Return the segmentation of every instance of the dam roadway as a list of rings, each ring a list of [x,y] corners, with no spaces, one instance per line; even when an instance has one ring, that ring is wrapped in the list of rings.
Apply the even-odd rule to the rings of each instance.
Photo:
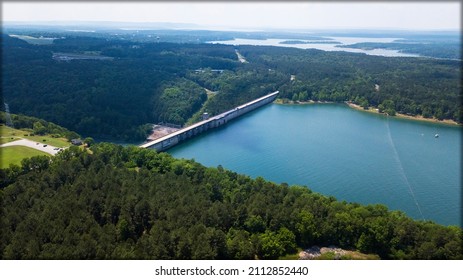
[[[219,127],[236,118],[242,115],[274,101],[279,92],[280,91],[276,91],[269,94],[237,107],[233,109],[199,122],[157,139],[140,145],[141,148],[152,148],[158,151],[164,151],[183,141],[193,137],[213,128]]]

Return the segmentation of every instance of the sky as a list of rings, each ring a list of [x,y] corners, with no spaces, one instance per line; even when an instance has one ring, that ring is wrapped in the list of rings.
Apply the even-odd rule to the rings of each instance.
[[[326,3],[306,1],[283,2],[271,1],[245,2],[241,1],[237,3],[208,1],[204,2],[122,2],[22,2],[3,0],[2,5],[2,21],[107,21],[130,22],[166,22],[191,23],[206,27],[229,29],[264,29],[268,28],[279,29],[395,29],[418,30],[461,30],[461,6],[460,1],[412,2],[330,2]]]

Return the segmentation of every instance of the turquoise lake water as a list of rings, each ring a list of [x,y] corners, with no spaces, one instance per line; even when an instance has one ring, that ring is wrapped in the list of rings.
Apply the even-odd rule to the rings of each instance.
[[[178,158],[192,158],[207,166],[222,166],[227,169],[254,177],[260,176],[272,182],[304,185],[319,193],[333,196],[340,200],[365,204],[378,203],[387,205],[390,209],[403,211],[413,218],[431,220],[444,225],[461,225],[461,128],[452,126],[392,118],[351,109],[343,104],[284,105],[270,104],[229,123],[225,126],[211,131],[168,150],[169,153]]]

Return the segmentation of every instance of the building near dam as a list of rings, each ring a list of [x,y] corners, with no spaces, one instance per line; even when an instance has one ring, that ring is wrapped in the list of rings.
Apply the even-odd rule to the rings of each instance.
[[[223,125],[232,120],[242,115],[274,101],[279,92],[280,91],[276,91],[269,94],[218,115],[210,117],[190,126],[181,129],[175,132],[144,144],[140,145],[141,148],[152,148],[158,151],[164,151],[183,141],[209,130]]]

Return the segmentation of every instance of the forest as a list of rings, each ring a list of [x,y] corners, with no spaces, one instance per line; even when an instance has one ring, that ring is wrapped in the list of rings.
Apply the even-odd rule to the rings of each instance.
[[[396,112],[440,119],[451,119],[461,123],[462,114],[459,96],[461,90],[459,61],[423,58],[404,58],[384,57],[342,52],[324,52],[319,50],[254,46],[236,46],[237,50],[245,57],[248,63],[239,63],[233,45],[205,44],[199,39],[194,43],[181,43],[139,40],[151,35],[142,32],[130,40],[129,35],[115,36],[101,31],[93,34],[65,34],[48,31],[45,35],[56,39],[50,44],[34,45],[2,33],[2,101],[9,104],[11,112],[45,119],[85,136],[96,138],[132,142],[143,142],[152,124],[163,122],[184,125],[197,119],[199,111],[217,114],[276,90],[280,91],[280,98],[304,101],[308,100],[341,102],[350,101],[362,106],[382,108],[392,115]],[[238,34],[197,31],[197,33],[179,31],[171,36],[235,36]],[[96,59],[83,59],[63,60],[53,58],[53,53],[92,55]],[[270,34],[250,33],[248,38],[264,38]],[[111,60],[99,60],[98,56],[111,57]],[[323,38],[306,36],[306,40]],[[206,89],[215,93],[207,97]],[[26,35],[39,35],[38,30]],[[282,38],[285,34],[275,34]]]
[[[86,150],[72,147],[61,152],[52,158],[41,156],[23,160],[22,165],[1,169],[0,194],[0,259],[275,259],[315,245],[331,245],[376,255],[384,259],[462,259],[462,229],[456,226],[442,226],[429,221],[415,221],[398,211],[390,211],[383,205],[363,205],[341,201],[315,193],[305,186],[278,185],[259,177],[255,179],[227,170],[220,166],[207,168],[192,160],[175,159],[167,154],[131,146],[125,147],[107,143],[99,143]]]
[[[378,256],[383,259],[462,259],[462,228],[455,226],[442,226],[429,221],[415,221],[399,211],[390,211],[383,205],[363,205],[342,201],[315,193],[305,186],[291,186],[269,182],[262,178],[255,179],[218,167],[208,168],[192,160],[175,159],[167,154],[131,146],[126,147],[100,142],[87,149],[71,147],[52,157],[34,157],[23,160],[21,165],[0,170],[0,259],[277,259],[313,246],[335,246]],[[248,63],[239,63],[234,46],[202,43],[190,32],[173,34],[170,42],[142,39],[142,33],[132,40],[127,32],[117,38],[106,33],[64,35],[51,31],[43,36],[56,38],[52,44],[36,45],[2,34],[2,102],[9,105],[14,126],[32,129],[36,133],[115,139],[129,142],[144,140],[153,123],[163,122],[184,125],[197,119],[202,111],[217,114],[279,89],[281,99],[345,102],[351,101],[364,107],[374,106],[391,115],[397,112],[428,117],[447,118],[461,122],[460,93],[460,65],[458,61],[421,58],[389,58],[350,53],[272,47],[236,46]],[[92,56],[96,59],[57,59],[53,53]],[[200,32],[203,39],[226,34]],[[265,38],[265,34],[250,34],[249,37]],[[99,56],[112,58],[100,61]]]
[[[379,48],[383,49],[387,49],[400,50],[400,52],[408,53],[419,54],[423,56],[450,59],[456,59],[461,60],[461,56],[460,43],[457,41],[438,42],[428,43],[430,42],[424,43],[420,41],[416,42],[411,42],[404,40],[406,41],[401,41],[389,43],[359,43],[348,45],[343,45],[343,47],[349,48],[372,49]]]
[[[434,117],[438,119],[451,119],[461,123],[462,112],[460,95],[461,89],[460,77],[461,73],[459,61],[418,58],[390,57],[371,56],[363,54],[336,52],[326,52],[318,50],[310,50],[288,49],[259,46],[240,46],[240,51],[250,61],[278,71],[295,75],[295,80],[287,82],[279,88],[281,93],[279,97],[296,100],[332,101],[336,102],[351,101],[364,107],[392,104],[393,111],[411,115],[421,115],[427,118]]]

